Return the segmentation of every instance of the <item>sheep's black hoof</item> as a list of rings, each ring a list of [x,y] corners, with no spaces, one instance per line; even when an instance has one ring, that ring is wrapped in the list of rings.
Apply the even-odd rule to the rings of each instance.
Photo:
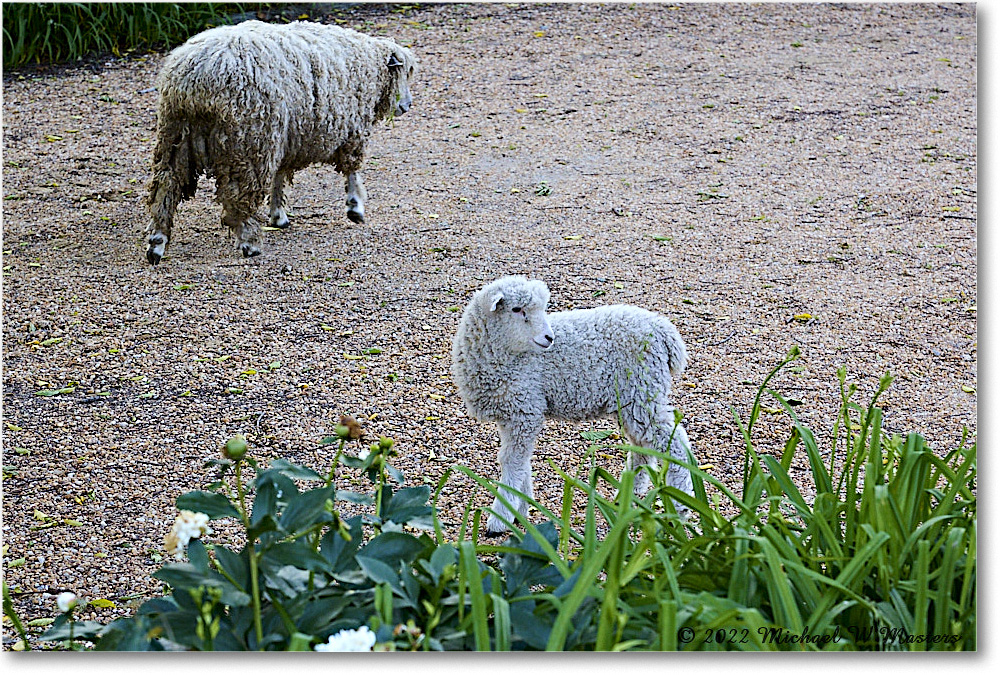
[[[359,211],[353,210],[347,210],[347,216],[349,220],[357,224],[362,224],[365,222],[363,213]]]
[[[147,261],[154,266],[160,262],[165,251],[167,240],[166,236],[161,233],[154,233],[149,237],[146,255]]]
[[[261,250],[257,247],[250,244],[242,244],[241,247],[241,251],[244,258],[249,258],[258,256],[261,254]]]

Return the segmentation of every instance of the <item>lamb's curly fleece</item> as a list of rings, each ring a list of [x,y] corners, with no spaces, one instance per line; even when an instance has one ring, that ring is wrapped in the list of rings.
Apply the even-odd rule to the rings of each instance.
[[[687,353],[683,340],[672,323],[664,317],[638,307],[621,305],[544,314],[550,295],[545,283],[520,277],[504,277],[478,291],[465,309],[453,342],[451,374],[470,413],[478,419],[497,423],[500,432],[500,482],[533,497],[530,458],[545,416],[577,421],[618,415],[632,443],[688,462],[689,441],[683,427],[675,423],[674,408],[669,401],[671,382],[686,367]],[[689,493],[693,490],[689,470],[672,463],[667,472],[667,484]],[[636,476],[635,493],[644,495],[651,483],[645,468]],[[656,465],[654,458],[630,454],[627,466]],[[502,520],[491,514],[486,531],[496,534],[507,529]],[[503,493],[517,510],[526,513],[526,503],[509,492]],[[492,509],[501,516],[511,521],[511,512],[497,498]]]
[[[281,202],[281,182],[290,180],[293,172],[315,163],[329,163],[346,176],[358,172],[364,159],[364,145],[375,122],[394,113],[402,93],[409,103],[408,83],[416,65],[413,53],[389,39],[370,37],[349,29],[307,22],[278,25],[251,21],[215,28],[198,34],[167,55],[157,79],[159,94],[158,131],[147,203],[150,209],[150,251],[158,243],[156,264],[169,239],[174,211],[181,200],[193,197],[199,175],[206,173],[216,179],[216,198],[224,207],[223,222],[237,233],[237,245],[247,244],[244,255],[259,254],[260,225],[255,213],[272,188]]]

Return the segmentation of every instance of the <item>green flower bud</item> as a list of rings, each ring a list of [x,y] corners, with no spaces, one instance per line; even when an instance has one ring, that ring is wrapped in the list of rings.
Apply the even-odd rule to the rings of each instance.
[[[239,462],[245,457],[248,447],[246,437],[240,433],[226,441],[223,450],[223,456],[234,461]]]
[[[349,439],[350,435],[350,430],[348,426],[344,425],[337,425],[334,429],[334,434],[338,437],[342,439]]]
[[[391,449],[394,442],[392,438],[380,437],[378,445],[379,449],[383,451],[387,451]]]

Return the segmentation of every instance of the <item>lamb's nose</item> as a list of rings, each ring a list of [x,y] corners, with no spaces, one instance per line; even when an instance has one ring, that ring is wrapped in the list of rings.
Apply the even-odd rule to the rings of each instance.
[[[543,336],[546,341],[547,341],[550,346],[554,341],[554,336],[547,334]]]

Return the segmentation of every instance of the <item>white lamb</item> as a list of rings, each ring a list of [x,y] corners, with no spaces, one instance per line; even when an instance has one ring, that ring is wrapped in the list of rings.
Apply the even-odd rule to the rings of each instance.
[[[674,409],[668,400],[672,378],[680,374],[686,365],[686,346],[673,324],[665,318],[636,306],[618,305],[545,314],[550,292],[543,282],[522,277],[504,277],[477,291],[463,313],[452,347],[452,373],[459,392],[471,414],[477,419],[495,422],[499,427],[501,483],[533,497],[530,459],[545,416],[577,421],[618,415],[632,443],[688,462],[689,441],[683,427],[675,424]],[[693,489],[689,470],[672,462],[667,472],[667,484],[690,494]],[[635,494],[646,494],[651,484],[645,467],[636,475]],[[656,465],[655,458],[629,453],[626,466]],[[507,529],[502,519],[492,514],[487,521],[487,533],[498,534]],[[520,513],[526,513],[527,503],[506,490],[503,494]],[[492,510],[509,521],[513,516],[498,497]]]
[[[359,173],[364,159],[365,144],[376,121],[407,112],[412,102],[409,86],[416,64],[412,53],[391,40],[366,36],[353,30],[307,22],[278,25],[251,20],[237,25],[218,27],[196,35],[168,55],[158,76],[159,104],[157,140],[147,203],[149,212],[147,260],[156,266],[170,242],[174,214],[180,201],[194,196],[199,176],[206,173],[216,179],[216,200],[223,205],[222,223],[235,233],[236,245],[245,257],[260,255],[261,221],[257,213],[266,195],[270,195],[270,223],[278,228],[288,226],[282,189],[296,171],[315,163],[331,164],[346,177],[348,219],[363,223],[366,192]]]

